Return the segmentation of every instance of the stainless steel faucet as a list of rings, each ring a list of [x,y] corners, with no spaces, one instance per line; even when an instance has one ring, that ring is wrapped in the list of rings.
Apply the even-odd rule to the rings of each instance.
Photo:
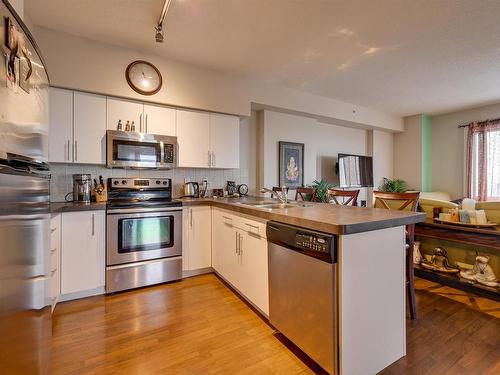
[[[261,193],[267,193],[265,192],[271,193],[271,197],[273,197],[275,195],[280,202],[281,204],[285,204],[288,202],[287,191],[286,186],[282,186],[280,191],[277,192],[267,188],[263,188],[261,189]]]

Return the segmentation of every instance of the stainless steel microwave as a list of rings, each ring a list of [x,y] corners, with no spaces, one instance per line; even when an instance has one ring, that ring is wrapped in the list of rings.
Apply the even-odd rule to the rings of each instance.
[[[177,162],[177,137],[152,134],[121,131],[107,130],[107,162],[106,164],[108,168],[143,168],[170,169],[176,166]]]

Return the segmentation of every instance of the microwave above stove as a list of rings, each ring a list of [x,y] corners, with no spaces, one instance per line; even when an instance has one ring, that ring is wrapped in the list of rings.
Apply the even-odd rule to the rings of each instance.
[[[134,132],[107,130],[107,151],[106,166],[109,168],[142,168],[165,169],[170,169],[175,167],[177,163],[177,137]]]

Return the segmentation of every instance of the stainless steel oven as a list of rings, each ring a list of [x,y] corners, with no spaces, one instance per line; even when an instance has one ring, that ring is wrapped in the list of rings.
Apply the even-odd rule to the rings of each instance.
[[[182,207],[180,202],[172,202],[171,197],[171,179],[139,179],[125,178],[123,179],[109,179],[109,196],[106,220],[106,289],[108,293],[175,280],[182,279]]]
[[[107,130],[107,168],[151,168],[170,169],[176,166],[177,160],[177,137],[133,132]]]

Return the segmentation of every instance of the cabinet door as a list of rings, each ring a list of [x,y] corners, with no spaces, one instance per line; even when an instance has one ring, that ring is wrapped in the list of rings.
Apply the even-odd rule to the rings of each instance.
[[[257,235],[247,232],[241,231],[239,256],[240,256],[240,289],[243,294],[262,311],[268,316],[269,313],[268,269],[267,240]]]
[[[178,162],[178,167],[190,167],[205,168],[209,167],[209,116],[207,113],[191,111],[177,110],[177,137],[179,153]]]
[[[62,214],[61,290],[62,294],[74,293],[93,289],[104,286],[105,262],[105,215],[104,211],[80,211],[78,212],[70,212]]]
[[[78,92],[74,92],[74,163],[97,164],[105,164],[106,160],[106,98],[103,96]]]
[[[62,162],[67,163],[73,161],[72,156],[73,122],[73,91],[54,88],[49,88],[49,162]]]
[[[235,216],[222,210],[214,209],[213,221],[212,224],[213,228],[212,233],[212,242],[213,266],[216,271],[230,283],[235,287],[238,288],[238,268],[237,239],[238,237],[237,230],[234,225]]]
[[[211,256],[211,206],[201,206],[199,207],[192,207],[188,209],[188,228],[187,270],[193,270],[211,267],[212,263]]]
[[[171,136],[176,136],[176,113],[175,109],[159,106],[144,104],[144,121],[143,132],[153,134],[157,134]]]
[[[239,141],[239,117],[234,116],[215,114],[210,114],[210,149],[213,154],[212,167],[221,168],[239,168]]]
[[[106,128],[109,130],[116,130],[117,128],[118,121],[121,120],[123,127],[124,131],[127,120],[128,121],[135,124],[136,132],[143,132],[144,128],[144,124],[143,111],[144,107],[143,103],[127,100],[107,97]]]

